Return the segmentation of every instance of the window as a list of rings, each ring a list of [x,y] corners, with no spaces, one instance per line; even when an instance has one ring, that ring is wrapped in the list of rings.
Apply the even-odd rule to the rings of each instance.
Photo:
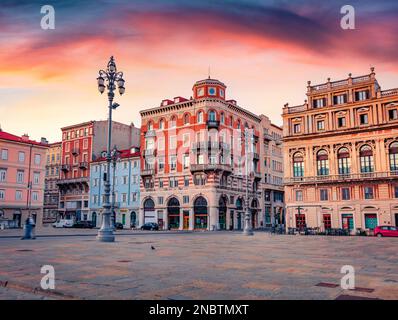
[[[338,162],[338,171],[340,175],[345,174],[350,174],[350,154],[348,149],[344,147],[338,150],[338,156],[337,154]]]
[[[24,170],[17,170],[17,183],[24,183]]]
[[[221,124],[224,124],[225,122],[225,116],[223,112],[221,112],[220,116],[220,120]]]
[[[39,199],[39,195],[37,191],[33,191],[32,194],[32,201],[38,201]]]
[[[159,179],[159,188],[163,188],[164,187],[164,183],[162,179]]]
[[[194,184],[197,185],[205,185],[206,183],[206,175],[204,174],[196,174],[194,177]]]
[[[294,124],[294,133],[296,134],[301,132],[301,124]]]
[[[1,159],[4,160],[8,160],[8,150],[6,149],[2,149],[1,152]]]
[[[334,103],[335,105],[342,104],[343,104],[347,102],[347,95],[345,94],[341,94],[343,95],[338,95],[334,96],[333,101],[334,99]]]
[[[183,195],[183,202],[184,204],[188,204],[189,202],[189,196],[185,195],[184,197]]]
[[[389,120],[398,120],[398,110],[396,109],[392,109],[388,111],[389,115]]]
[[[128,183],[128,176],[123,176],[122,179],[122,183],[123,185],[127,185]]]
[[[293,176],[296,177],[303,177],[304,175],[304,162],[303,155],[300,153],[295,153],[293,157]]]
[[[5,182],[6,180],[6,175],[7,169],[1,169],[0,167],[0,182]]]
[[[317,121],[317,130],[320,131],[325,130],[325,121],[323,120],[319,120],[321,121]]]
[[[188,169],[190,165],[190,155],[188,154],[184,154],[183,157],[183,165],[184,169]]]
[[[177,160],[177,156],[173,155],[171,156],[170,157],[170,170],[176,170]]]
[[[122,202],[125,203],[127,202],[127,193],[122,193]]]
[[[38,172],[34,172],[33,177],[33,184],[38,185],[40,181],[40,173]]]
[[[204,155],[202,154],[198,154],[197,157],[197,164],[204,164]]]
[[[83,149],[87,149],[88,147],[88,139],[84,139],[83,142]]]
[[[4,200],[5,198],[5,190],[1,189],[0,190],[0,200]]]
[[[365,187],[364,190],[364,195],[365,199],[374,199],[374,188],[370,186],[369,187]]]
[[[216,94],[216,88],[214,87],[209,87],[208,90],[208,94],[212,96],[215,96]]]
[[[327,102],[326,98],[321,98],[319,99],[314,99],[313,102],[313,107],[316,108],[320,108],[325,107]]]
[[[153,122],[151,121],[149,121],[147,125],[147,130],[149,131],[153,130]]]
[[[159,137],[158,140],[158,150],[163,151],[165,148],[165,138],[163,137]]]
[[[18,155],[18,160],[20,163],[24,163],[25,161],[25,152],[19,152]]]
[[[176,122],[177,120],[175,116],[172,116],[169,123],[169,127],[171,128],[175,128],[176,126]]]
[[[169,179],[169,187],[172,188],[178,187],[178,179],[176,177],[172,177],[170,178]]]
[[[197,114],[197,123],[202,123],[203,121],[203,112],[201,111],[200,110]]]
[[[34,162],[36,165],[40,165],[41,161],[41,155],[39,154],[35,154],[34,161]]]
[[[323,214],[323,219],[324,227],[327,231],[327,229],[331,229],[332,226],[331,221],[331,215],[329,214]]]
[[[318,176],[322,176],[329,175],[329,167],[328,154],[326,150],[319,150],[317,154],[317,174]]]
[[[342,188],[341,191],[341,196],[342,200],[350,200],[350,189],[348,188]]]
[[[164,199],[161,195],[159,198],[158,196],[158,204],[161,205],[164,203]]]
[[[360,152],[360,163],[361,173],[366,173],[375,171],[374,170],[374,166],[373,153],[372,149],[369,145],[365,145],[361,147]]]
[[[187,133],[183,134],[183,147],[189,147],[190,145],[190,133]]]
[[[185,187],[189,187],[189,176],[185,176],[184,179],[184,185]]]
[[[390,169],[392,171],[398,171],[398,142],[394,142],[390,144],[389,151]]]
[[[208,118],[209,121],[216,121],[216,112],[212,110],[213,111],[209,111]]]
[[[326,189],[320,189],[320,201],[328,201],[328,190]]]
[[[177,147],[177,137],[175,136],[170,136],[169,141],[169,150],[175,150]]]
[[[361,114],[360,117],[360,123],[361,125],[365,125],[368,124],[368,114]]]
[[[355,97],[356,101],[361,101],[365,100],[369,98],[369,91],[367,90],[362,90],[364,91],[359,91],[355,93]]]
[[[338,120],[338,126],[339,128],[344,127],[346,127],[346,118],[344,117],[339,117]]]
[[[303,201],[303,191],[301,190],[296,190],[295,195],[296,201]]]
[[[159,171],[163,171],[164,169],[165,164],[164,157],[159,157],[158,160],[158,165]]]
[[[190,116],[188,113],[184,115],[184,125],[188,125],[190,122]]]
[[[394,189],[394,194],[395,198],[398,198],[398,186],[395,186]]]
[[[164,120],[162,118],[159,122],[159,129],[161,129],[161,130],[165,128],[164,124]]]

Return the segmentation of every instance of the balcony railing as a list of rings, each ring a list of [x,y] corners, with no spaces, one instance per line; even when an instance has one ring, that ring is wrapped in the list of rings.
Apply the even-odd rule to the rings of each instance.
[[[232,169],[230,165],[226,164],[191,164],[190,167],[190,171],[193,172],[215,171],[219,171],[232,172]]]
[[[151,176],[155,174],[155,169],[143,169],[141,172],[141,176]]]
[[[253,154],[253,159],[255,160],[259,160],[260,158],[259,154],[255,152]]]
[[[80,162],[79,164],[79,168],[84,170],[88,169],[88,162]]]
[[[213,128],[218,129],[219,127],[220,122],[215,120],[208,120],[207,123],[207,127],[208,129],[212,129]]]
[[[192,149],[193,151],[200,150],[207,150],[205,149],[212,150],[217,150],[221,149],[222,150],[229,151],[230,149],[230,145],[226,143],[215,141],[199,141],[201,142],[196,142],[192,143]]]
[[[156,137],[156,131],[154,130],[148,130],[145,135],[145,138]]]
[[[79,155],[80,151],[80,149],[78,148],[73,148],[72,150],[72,154],[76,156],[77,155]]]
[[[366,180],[389,179],[398,179],[398,171],[390,171],[388,172],[376,172],[353,174],[346,174],[336,175],[320,176],[300,177],[296,177],[288,178],[284,180],[284,184],[304,184],[319,183],[342,182],[346,182],[359,180]]]
[[[268,141],[272,141],[273,139],[272,135],[267,133],[264,133],[264,140]]]
[[[89,182],[89,178],[87,177],[80,177],[82,178],[77,178],[65,179],[59,180],[57,181],[57,185],[75,184],[88,184]]]
[[[70,170],[71,168],[69,164],[65,164],[61,166],[61,170],[65,172],[71,171]]]
[[[146,157],[155,156],[156,154],[156,149],[146,149],[145,151],[144,149],[143,156]]]

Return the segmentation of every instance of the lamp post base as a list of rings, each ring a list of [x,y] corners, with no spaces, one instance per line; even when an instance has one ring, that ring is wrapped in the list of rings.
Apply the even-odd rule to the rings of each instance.
[[[243,235],[250,236],[254,235],[254,232],[253,231],[249,229],[250,230],[245,230],[243,231]]]
[[[112,230],[99,230],[97,237],[97,240],[101,242],[113,242],[115,241],[115,237]]]

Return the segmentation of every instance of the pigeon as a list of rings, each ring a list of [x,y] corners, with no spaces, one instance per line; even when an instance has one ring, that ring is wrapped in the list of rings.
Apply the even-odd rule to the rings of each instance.
[[[155,250],[155,247],[153,246],[150,247],[152,248],[150,249]]]

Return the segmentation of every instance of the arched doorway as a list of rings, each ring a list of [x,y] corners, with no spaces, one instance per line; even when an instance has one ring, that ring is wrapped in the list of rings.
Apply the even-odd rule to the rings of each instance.
[[[197,229],[207,229],[208,223],[208,215],[207,200],[203,197],[201,196],[196,199],[195,198],[194,207],[194,228]]]
[[[13,215],[13,219],[15,226],[15,227],[19,228],[21,227],[22,219],[22,214],[21,210],[18,209],[14,211]]]
[[[153,198],[149,198],[145,200],[144,205],[144,224],[147,223],[157,223],[155,215],[155,205],[153,200],[151,199]]]
[[[251,217],[252,227],[253,229],[257,228],[257,224],[258,210],[257,211],[258,204],[256,199],[253,199],[251,205]]]
[[[226,230],[226,222],[227,204],[227,200],[225,196],[221,196],[219,200],[219,209],[218,207],[219,213],[219,229],[222,230]]]
[[[136,226],[136,212],[132,211],[130,214],[130,226],[131,228],[135,228]]]
[[[242,198],[238,198],[236,201],[237,219],[237,229],[240,230],[242,229],[242,225],[243,209],[243,202]]]
[[[91,220],[94,227],[98,226],[97,225],[97,214],[98,213],[94,212],[92,214]]]
[[[178,229],[180,225],[180,204],[178,199],[174,197],[172,197],[168,202],[167,207],[168,219],[168,223],[169,229]]]

